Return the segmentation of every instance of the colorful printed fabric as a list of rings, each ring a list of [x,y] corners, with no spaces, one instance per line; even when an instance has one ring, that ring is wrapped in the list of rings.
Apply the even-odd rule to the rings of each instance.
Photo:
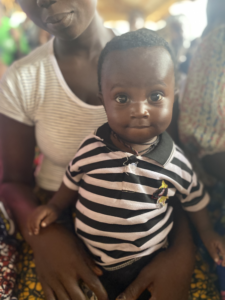
[[[13,291],[15,284],[17,275],[16,264],[18,257],[17,246],[18,244],[15,239],[12,235],[14,232],[14,228],[13,224],[11,220],[8,216],[2,204],[0,202],[0,300],[7,300],[14,299],[12,295],[13,295]]]
[[[199,157],[209,154],[221,152],[225,151],[225,136],[224,132],[225,128],[225,26],[221,26],[208,35],[201,43],[192,61],[187,80],[184,96],[181,102],[180,108],[179,127],[179,132],[181,141],[188,151],[199,155]]]
[[[0,300],[44,300],[44,296],[40,282],[38,281],[33,258],[33,253],[28,244],[26,244],[18,233],[12,232],[13,224],[5,212],[2,214],[3,207],[0,203],[0,221],[1,219],[0,232]],[[204,253],[204,249],[196,256],[196,266],[192,278],[189,300],[198,300],[202,299],[213,300],[220,300],[220,295],[215,284],[217,279],[216,274],[211,272],[213,268],[206,261],[203,261],[202,257]],[[96,296],[91,292],[85,284],[79,283],[84,293],[86,300],[97,300]],[[38,190],[37,195],[41,203],[45,202],[50,198],[50,194],[42,190]],[[218,218],[218,211],[222,211],[216,206],[214,208],[215,214]],[[223,227],[225,230],[225,219],[224,217]],[[221,195],[221,190],[218,194]]]

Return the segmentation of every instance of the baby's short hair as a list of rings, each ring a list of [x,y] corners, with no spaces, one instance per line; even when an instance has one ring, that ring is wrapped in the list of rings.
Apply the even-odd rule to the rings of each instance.
[[[101,81],[103,62],[104,64],[105,59],[109,53],[116,51],[120,51],[141,47],[162,47],[168,51],[174,64],[174,66],[176,65],[175,58],[171,49],[167,41],[155,32],[151,30],[144,28],[143,28],[136,31],[129,32],[119,36],[117,36],[107,43],[104,49],[103,49],[99,58],[98,67],[98,82],[99,90],[101,93]]]

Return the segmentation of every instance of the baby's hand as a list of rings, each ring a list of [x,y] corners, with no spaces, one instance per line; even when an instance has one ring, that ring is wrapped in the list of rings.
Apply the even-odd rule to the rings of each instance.
[[[222,262],[222,266],[224,266],[225,268],[225,239],[212,230],[207,230],[203,232],[202,231],[201,236],[202,240],[208,251],[211,256],[216,263]]]
[[[32,214],[30,216],[28,220],[28,230],[30,235],[35,234],[33,235],[38,235],[40,230],[40,227],[45,227],[56,221],[60,214],[60,210],[54,205],[52,204],[48,204],[46,205],[42,205],[36,208]]]

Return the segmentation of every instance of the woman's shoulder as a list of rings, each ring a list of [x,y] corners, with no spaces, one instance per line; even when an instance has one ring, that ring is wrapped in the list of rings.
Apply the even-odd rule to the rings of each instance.
[[[53,40],[50,41],[34,50],[26,56],[14,62],[7,70],[0,81],[0,90],[4,90],[7,88],[11,89],[14,87],[20,88],[22,94],[26,86],[27,86],[33,89],[33,90],[41,84],[43,85],[43,82],[46,82],[46,77],[54,76],[54,71],[52,67],[53,45]]]
[[[43,45],[38,47],[26,56],[16,61],[12,64],[12,67],[15,71],[23,73],[29,70],[39,70],[40,67],[49,67],[47,66],[51,64],[51,57],[53,54],[53,40],[50,40],[50,41]]]
[[[47,88],[47,79],[49,79],[50,74],[54,74],[51,67],[51,60],[50,56],[51,52],[51,46],[52,40],[46,44],[38,48],[25,57],[13,63],[5,73],[0,81],[0,113],[28,125],[33,125],[34,121],[37,104],[41,97],[45,92],[45,88]]]

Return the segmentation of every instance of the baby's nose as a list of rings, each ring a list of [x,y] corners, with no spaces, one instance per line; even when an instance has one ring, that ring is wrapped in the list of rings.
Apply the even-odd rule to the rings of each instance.
[[[148,103],[147,98],[146,100],[140,101],[136,101],[132,103],[131,112],[131,117],[136,118],[147,118],[149,115],[148,107]]]

